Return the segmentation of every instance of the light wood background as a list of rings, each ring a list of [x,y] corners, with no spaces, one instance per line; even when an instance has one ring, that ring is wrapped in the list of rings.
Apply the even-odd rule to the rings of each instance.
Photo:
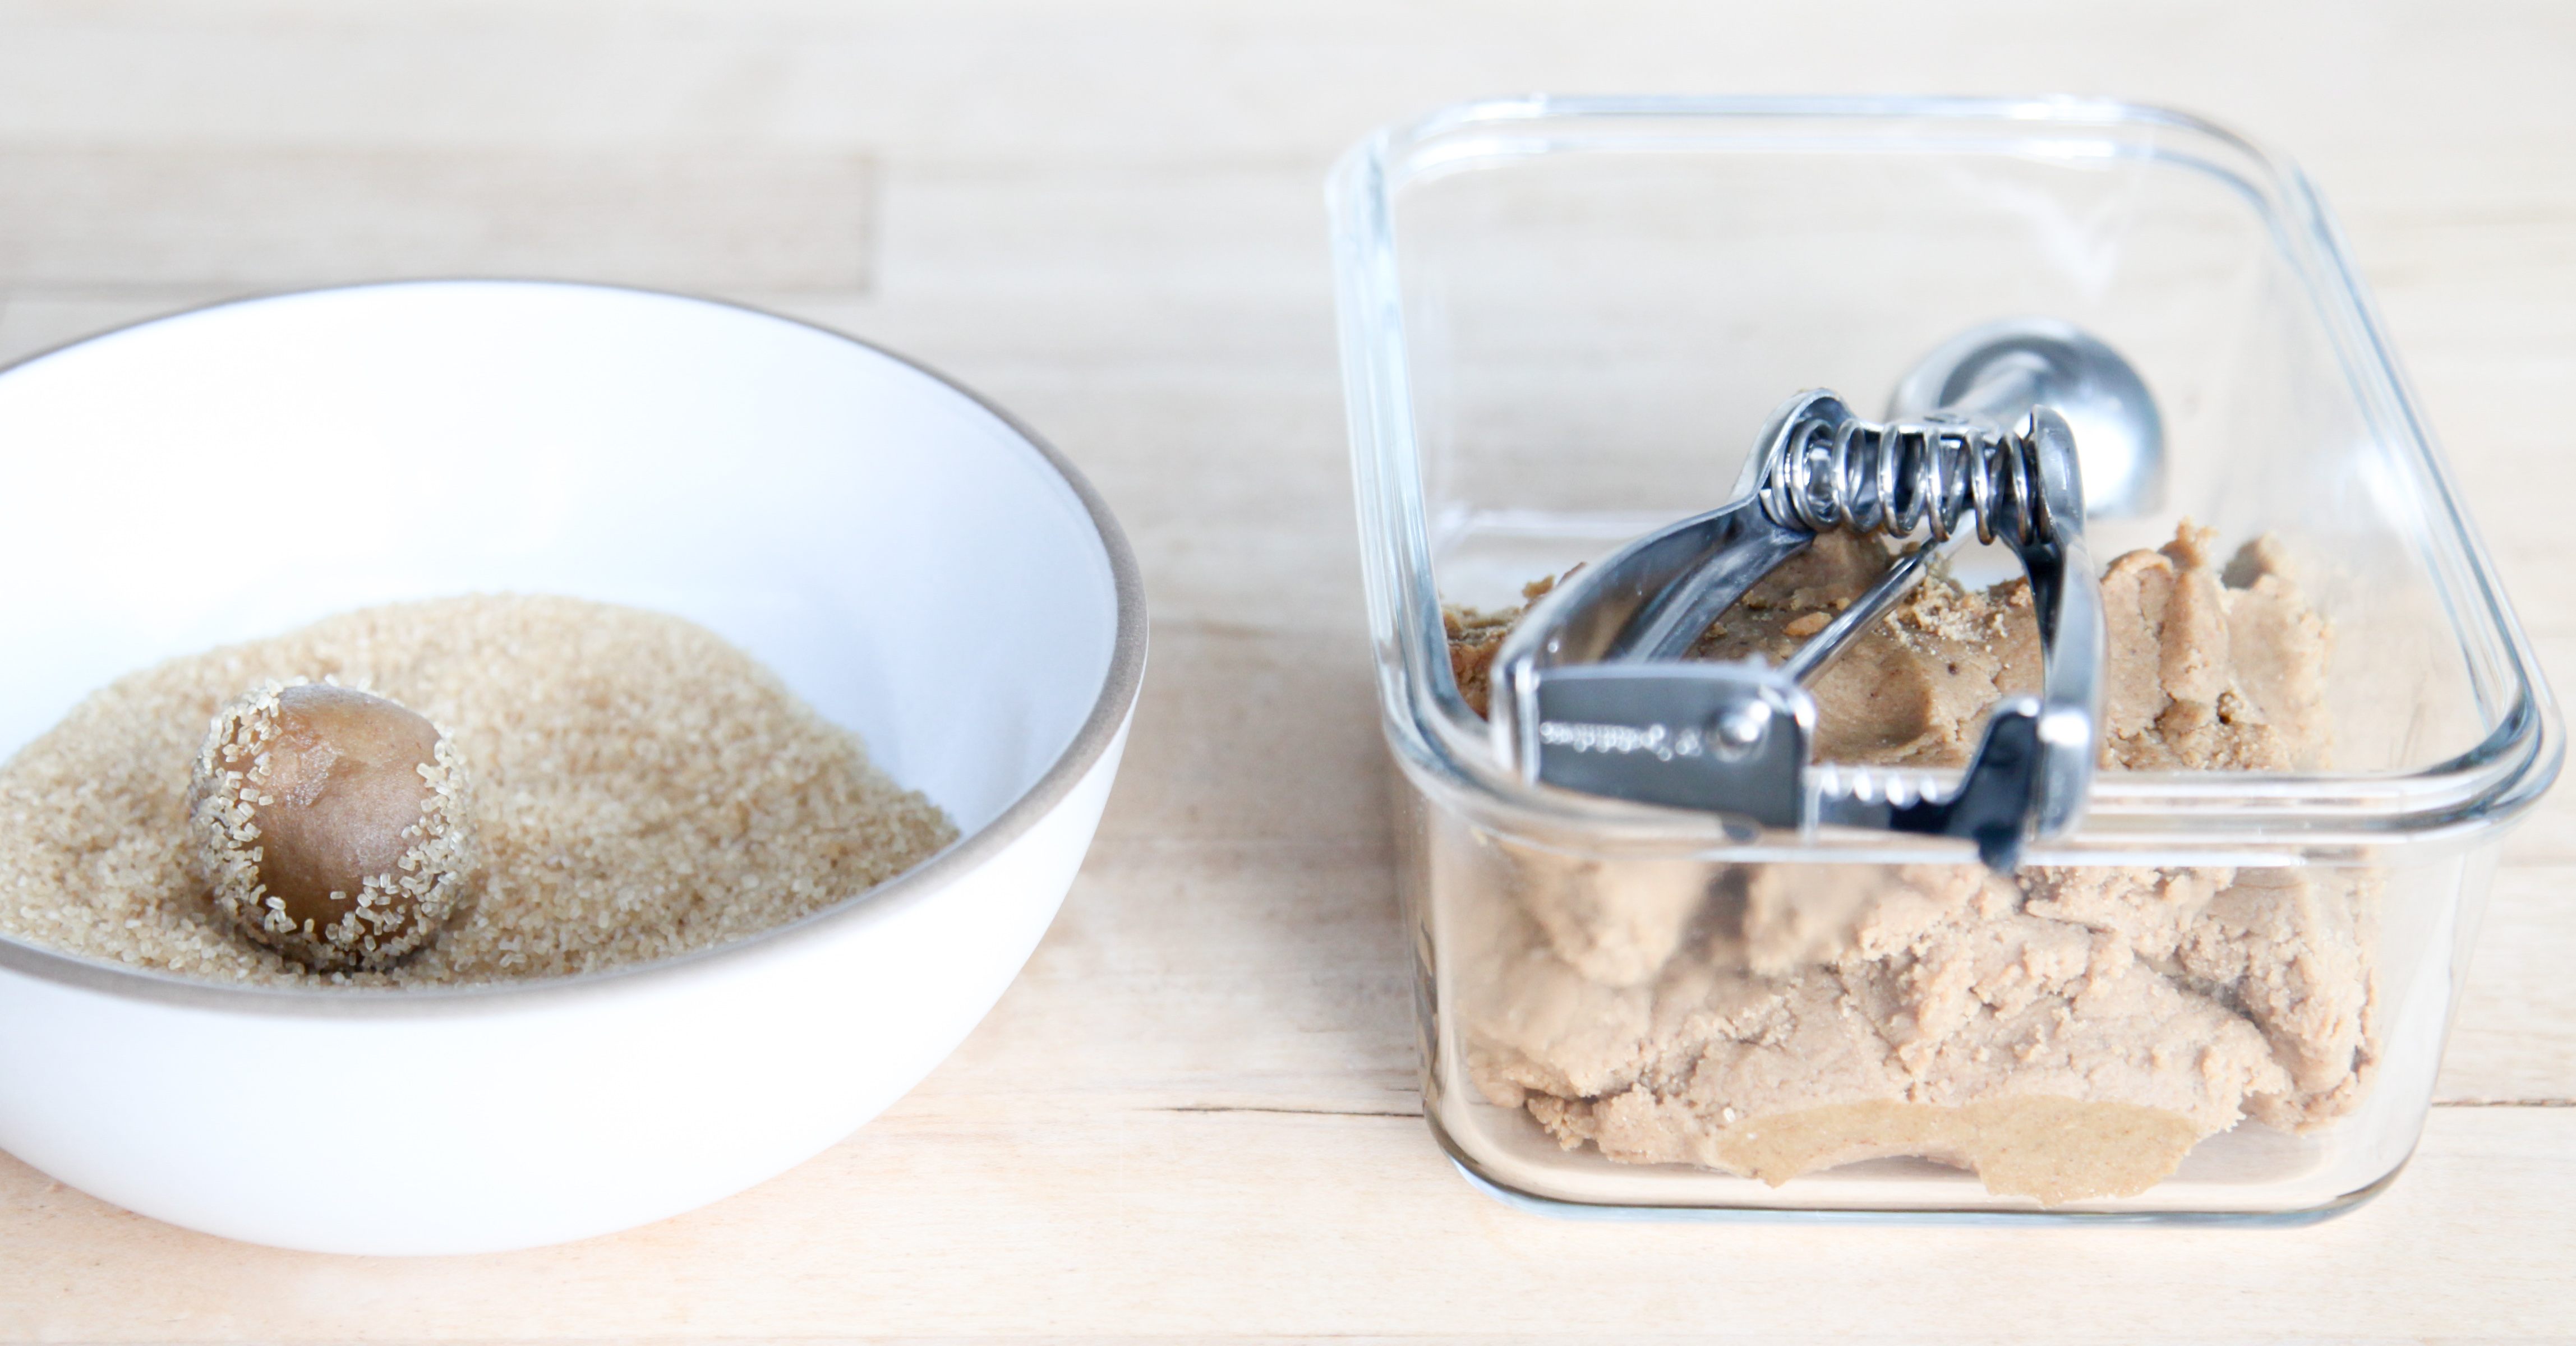
[[[2553,801],[2511,841],[2423,1147],[2390,1193],[2352,1216],[2302,1231],[1620,1226],[1527,1218],[1469,1191],[1420,1122],[1353,541],[1319,183],[1332,156],[1371,126],[1464,97],[1521,91],[2076,92],[2182,105],[2248,130],[2306,164],[2333,203],[2545,659],[2576,671],[2576,543],[2560,520],[2576,469],[2576,7],[2550,3],[1754,3],[791,3],[0,2],[0,359],[209,297],[380,275],[496,271],[628,280],[737,297],[864,335],[928,360],[1018,411],[1093,474],[1141,552],[1155,617],[1153,661],[1126,768],[1091,861],[1036,960],[966,1047],[900,1105],[815,1161],[731,1201],[633,1233],[519,1255],[395,1261],[296,1255],[185,1233],[103,1205],[0,1156],[0,1338],[55,1341],[550,1341],[1215,1338],[2137,1341],[2576,1340],[2576,804]]]

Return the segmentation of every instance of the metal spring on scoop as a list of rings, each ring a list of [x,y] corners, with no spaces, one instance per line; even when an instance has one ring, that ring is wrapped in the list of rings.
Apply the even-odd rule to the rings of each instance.
[[[1763,511],[1776,523],[1818,532],[1841,528],[1905,538],[1927,524],[1936,542],[1951,538],[1963,514],[1974,512],[1979,541],[2030,542],[2039,529],[2046,506],[2037,487],[2034,452],[2024,436],[1975,422],[1940,418],[1883,423],[1860,420],[1828,396],[1810,405],[1775,439],[1759,480]]]

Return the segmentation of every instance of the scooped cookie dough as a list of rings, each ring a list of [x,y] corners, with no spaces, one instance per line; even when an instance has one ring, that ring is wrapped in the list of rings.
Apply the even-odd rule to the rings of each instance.
[[[1990,1190],[2050,1204],[2139,1193],[2171,1174],[2195,1144],[2249,1117],[2292,1132],[2319,1128],[2353,1108],[2375,1064],[2374,879],[2365,870],[2032,868],[2001,878],[1978,866],[1723,866],[1687,859],[1606,861],[1483,835],[1463,862],[1486,872],[1463,889],[1494,894],[1476,974],[1462,978],[1468,1073],[1490,1102],[1523,1109],[1561,1143],[1632,1163],[1689,1163],[1777,1183],[1858,1159],[1912,1155],[1975,1170]],[[2327,636],[2268,538],[2247,546],[2223,572],[2209,564],[2209,533],[2186,526],[2170,546],[2121,557],[2109,566],[2105,766],[2115,769],[2278,769],[2321,763],[2328,747],[2320,691]],[[2040,653],[2024,583],[1977,591],[1930,579],[1816,681],[1822,759],[1923,766],[1964,764],[1996,698],[2037,685]],[[1704,658],[1783,657],[1861,592],[1888,562],[1876,543],[1828,535],[1723,615],[1693,651]],[[1457,614],[1454,631],[1487,634],[1487,662],[1513,614]]]
[[[2218,769],[2279,770],[2323,765],[2330,738],[2320,685],[2329,642],[2323,622],[2306,606],[2280,545],[2267,535],[2248,544],[2221,568],[2213,562],[2214,532],[2185,523],[2165,548],[2127,553],[2110,564],[2102,580],[2106,625],[2103,767],[2138,770]],[[2018,579],[1977,591],[1935,575],[1923,581],[1814,679],[1817,760],[1862,765],[1963,766],[1975,752],[1988,710],[2005,695],[2038,691],[2043,663],[2029,588]],[[1876,538],[1830,532],[1765,577],[1703,634],[1688,658],[1782,662],[1860,596],[1893,563],[1893,554]],[[1453,607],[1445,611],[1454,670],[1471,709],[1485,714],[1491,661],[1523,607],[1493,613]],[[1531,602],[1554,587],[1545,579],[1524,591]]]
[[[389,967],[428,942],[463,900],[477,859],[468,773],[449,733],[404,706],[360,689],[300,680],[264,683],[221,709],[199,751],[191,777],[190,822],[197,838],[197,868],[216,907],[242,933],[314,970]]]

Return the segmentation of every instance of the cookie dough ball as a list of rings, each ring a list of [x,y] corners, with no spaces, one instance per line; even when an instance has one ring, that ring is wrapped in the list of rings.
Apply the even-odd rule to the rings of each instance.
[[[255,688],[217,714],[194,767],[191,810],[200,869],[216,906],[248,937],[317,970],[380,969],[428,943],[463,899],[476,857],[465,768],[451,738],[426,718],[392,701],[350,687],[299,682]]]

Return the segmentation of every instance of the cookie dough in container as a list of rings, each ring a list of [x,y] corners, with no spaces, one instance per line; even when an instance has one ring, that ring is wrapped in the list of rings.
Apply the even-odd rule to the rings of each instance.
[[[1015,420],[934,373],[848,337],[728,305],[630,290],[538,283],[432,282],[320,291],[220,306],[97,337],[0,372],[0,455],[15,510],[0,538],[9,657],[0,660],[0,755],[15,754],[94,690],[138,669],[381,604],[505,613],[551,624],[510,652],[610,649],[583,614],[613,611],[669,658],[756,659],[811,712],[864,738],[869,761],[953,818],[960,837],[896,877],[730,943],[612,970],[474,985],[237,985],[0,938],[0,1148],[69,1185],[162,1221],[254,1242],[341,1253],[448,1253],[540,1245],[639,1225],[722,1198],[813,1157],[903,1095],[962,1040],[1011,982],[1049,924],[1088,845],[1116,769],[1145,659],[1145,614],[1134,560],[1109,510],[1073,468]]]
[[[2395,1178],[2419,1136],[2503,832],[2554,780],[2563,751],[2556,709],[2319,200],[2295,170],[2226,131],[2177,113],[2079,100],[1532,99],[1455,107],[1364,140],[1332,180],[1344,361],[1382,715],[1399,777],[1401,865],[1431,1130],[1472,1181],[1508,1201],[1553,1212],[2297,1220],[2345,1210]],[[1805,684],[1817,707],[1804,813],[1620,796],[1617,771],[1581,777],[1523,769],[1545,741],[1573,753],[1701,752],[1621,725],[1530,723],[1528,674],[1494,671],[1523,603],[1632,541],[1733,502],[1773,411],[1802,390],[1839,389],[1861,417],[1936,406],[1907,375],[1962,335],[2013,321],[2081,331],[2123,356],[2160,419],[2161,454],[2124,459],[2069,409],[2091,507],[2082,525],[2107,631],[2089,776],[2065,817],[2012,846],[1888,822],[1958,786],[1998,697],[2040,690],[2041,645],[2014,552],[1970,542]],[[1827,531],[1667,657],[1776,663],[1864,601],[1889,548]],[[1857,789],[1879,812],[1816,809]]]

